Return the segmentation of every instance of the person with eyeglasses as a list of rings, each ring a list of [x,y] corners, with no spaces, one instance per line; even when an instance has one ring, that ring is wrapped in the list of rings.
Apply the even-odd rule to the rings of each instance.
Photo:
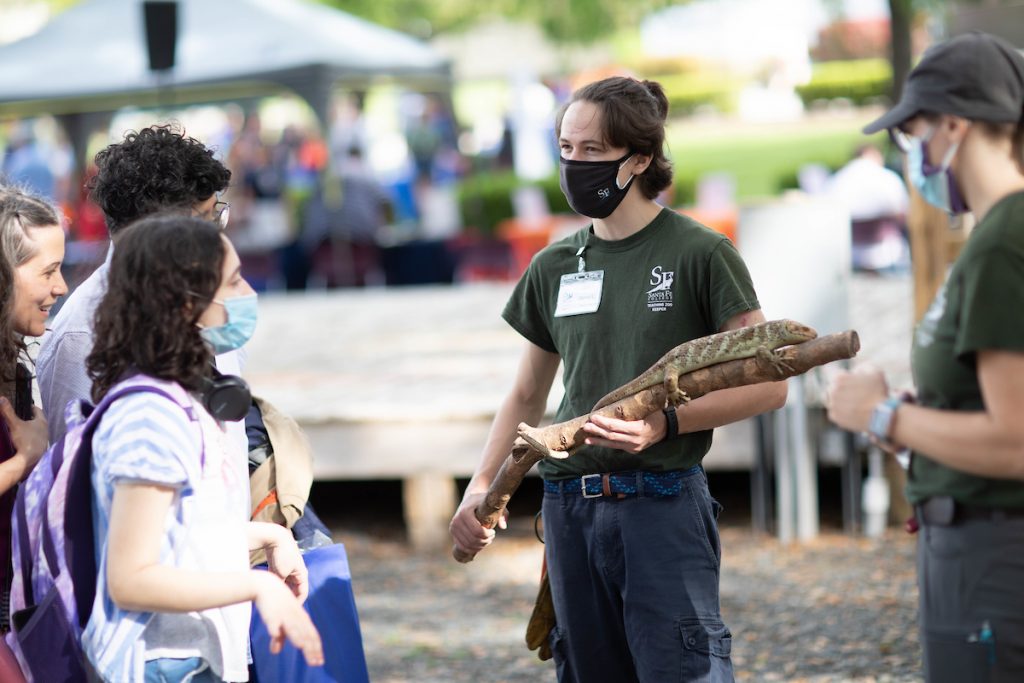
[[[219,200],[219,195],[213,206],[210,218],[218,223],[223,231],[228,227],[230,218],[230,204],[231,203]]]
[[[43,337],[37,361],[39,385],[43,408],[49,422],[50,443],[56,443],[66,432],[65,408],[69,401],[89,398],[92,383],[86,372],[85,360],[93,346],[93,312],[107,289],[107,275],[111,257],[124,228],[142,218],[160,212],[177,210],[218,222],[224,227],[229,216],[228,203],[220,201],[220,195],[228,186],[232,174],[203,143],[171,125],[155,125],[127,133],[122,141],[110,145],[95,155],[97,173],[90,183],[90,196],[103,212],[112,245],[103,264],[75,289],[53,319],[47,334]],[[225,374],[241,374],[237,351],[217,357],[218,369]],[[240,446],[246,443],[244,425],[234,428]]]
[[[972,212],[977,223],[914,334],[911,359],[917,400],[891,394],[883,374],[875,370],[840,374],[832,381],[828,397],[829,418],[844,429],[864,432],[889,451],[909,448],[911,456],[906,494],[917,512],[908,529],[918,529],[918,569],[920,631],[925,677],[929,682],[1024,681],[1024,418],[1024,317],[1024,105],[1024,57],[1009,43],[984,33],[969,33],[931,47],[908,77],[900,103],[864,129],[867,134],[886,129],[906,156],[907,176],[926,201],[953,214]]]

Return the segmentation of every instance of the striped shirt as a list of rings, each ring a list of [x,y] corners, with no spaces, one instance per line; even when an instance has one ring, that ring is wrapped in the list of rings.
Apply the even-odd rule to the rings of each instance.
[[[160,547],[160,563],[190,570],[245,571],[249,568],[245,534],[248,482],[238,480],[237,469],[230,464],[227,436],[197,401],[185,397],[184,391],[175,384],[149,379],[184,402],[191,401],[198,423],[191,421],[180,405],[154,393],[129,394],[112,404],[102,418],[93,438],[93,508],[98,572],[96,600],[83,636],[83,647],[100,676],[107,681],[143,680],[145,661],[166,656],[180,657],[199,656],[208,661],[217,676],[229,681],[247,681],[246,647],[250,606],[246,604],[182,614],[137,612],[120,608],[110,599],[106,581],[109,516],[116,485],[127,483],[152,483],[177,490]],[[200,634],[191,642],[180,637],[184,633]]]

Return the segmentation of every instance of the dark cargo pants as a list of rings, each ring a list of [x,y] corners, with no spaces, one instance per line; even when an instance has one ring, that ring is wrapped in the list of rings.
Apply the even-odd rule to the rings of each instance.
[[[1024,681],[1024,518],[999,520],[970,520],[949,526],[923,524],[918,535],[918,575],[920,610],[920,632],[926,680],[930,683],[1007,683]]]
[[[721,551],[716,519],[721,506],[710,497],[704,472],[696,467],[685,476],[680,496],[658,498],[646,496],[584,498],[579,494],[545,492],[543,506],[546,557],[557,623],[550,640],[560,683],[611,681],[618,683],[732,682],[731,635],[721,620],[719,602],[719,571]]]

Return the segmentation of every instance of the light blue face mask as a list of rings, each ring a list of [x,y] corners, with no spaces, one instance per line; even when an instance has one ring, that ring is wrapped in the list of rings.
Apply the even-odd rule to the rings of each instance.
[[[224,306],[228,321],[223,325],[212,327],[200,328],[200,335],[212,347],[213,353],[217,355],[241,348],[252,336],[256,328],[258,309],[257,294],[253,294],[220,300],[213,299],[213,303]]]
[[[959,147],[959,141],[950,147],[939,166],[934,166],[927,161],[926,146],[934,131],[934,127],[922,138],[912,138],[907,154],[908,172],[911,183],[928,203],[951,214],[966,213],[969,209],[960,192],[950,169],[950,165]]]

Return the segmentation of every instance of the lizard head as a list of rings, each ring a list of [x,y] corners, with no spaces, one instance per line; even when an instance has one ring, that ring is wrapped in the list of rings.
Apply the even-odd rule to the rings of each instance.
[[[817,332],[812,328],[796,321],[786,319],[782,321],[784,329],[783,335],[787,343],[799,343],[817,338]]]

